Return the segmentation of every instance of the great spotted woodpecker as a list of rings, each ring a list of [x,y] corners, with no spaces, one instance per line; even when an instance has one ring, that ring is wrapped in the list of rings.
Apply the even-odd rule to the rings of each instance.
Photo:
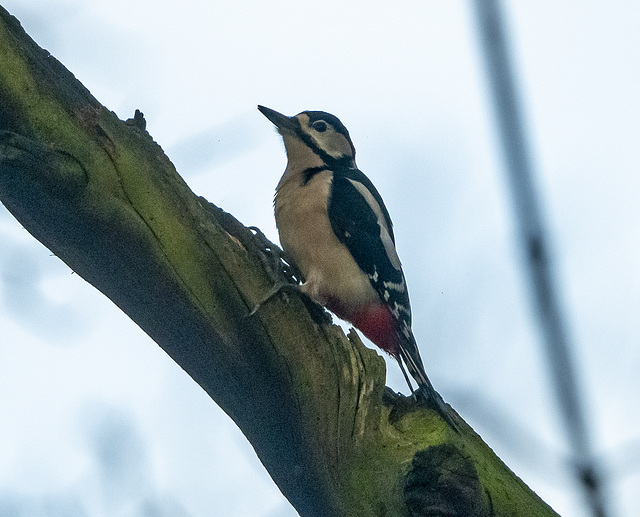
[[[414,391],[404,365],[419,386],[415,396],[430,407],[437,410],[449,424],[453,425],[449,410],[427,377],[411,327],[411,310],[405,279],[396,249],[391,219],[380,195],[370,180],[355,165],[355,149],[346,128],[337,117],[323,111],[304,111],[291,118],[264,106],[257,107],[275,126],[283,138],[288,160],[285,171],[277,186],[275,198],[275,217],[282,247],[287,257],[300,271],[305,279],[300,290],[340,318],[351,323],[375,344],[396,359],[409,386]]]

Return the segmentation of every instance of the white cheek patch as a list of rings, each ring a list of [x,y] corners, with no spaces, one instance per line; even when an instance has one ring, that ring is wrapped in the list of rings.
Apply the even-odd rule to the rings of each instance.
[[[350,142],[341,134],[332,131],[328,131],[324,133],[318,133],[313,137],[319,147],[325,152],[335,159],[339,159],[345,156],[352,157],[353,153]]]
[[[361,183],[350,178],[349,180],[362,196],[373,211],[376,216],[378,224],[380,228],[380,237],[390,262],[395,269],[401,270],[401,263],[396,251],[394,243],[391,237],[390,232],[385,220],[382,209],[369,190]]]

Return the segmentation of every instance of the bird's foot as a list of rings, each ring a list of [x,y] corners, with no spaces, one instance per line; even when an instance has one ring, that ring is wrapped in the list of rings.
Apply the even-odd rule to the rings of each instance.
[[[291,283],[277,282],[267,293],[254,307],[249,314],[249,317],[255,315],[260,308],[267,302],[277,295],[288,292],[297,294],[306,306],[308,312],[316,323],[326,323],[331,321],[330,317],[323,307],[314,300],[304,291],[300,285]]]
[[[249,314],[249,316],[255,315],[260,308],[267,302],[277,295],[281,293],[286,291],[293,292],[307,296],[300,288],[300,286],[296,284],[277,282],[268,292],[254,307]]]
[[[247,228],[252,232],[253,236],[252,248],[256,253],[260,260],[265,270],[272,280],[275,285],[281,284],[285,286],[287,281],[292,285],[296,286],[303,281],[303,277],[299,271],[287,258],[283,250],[278,246],[270,241],[259,228],[252,226]],[[271,297],[275,294],[274,292]]]
[[[284,292],[295,293],[299,295],[313,319],[318,323],[330,321],[330,318],[322,306],[320,305],[304,291],[300,284],[304,279],[302,275],[292,262],[288,260],[283,250],[268,239],[258,227],[248,227],[254,237],[252,247],[260,259],[264,268],[274,285],[267,293],[254,307],[250,312],[248,316],[254,316],[261,307],[275,296]]]

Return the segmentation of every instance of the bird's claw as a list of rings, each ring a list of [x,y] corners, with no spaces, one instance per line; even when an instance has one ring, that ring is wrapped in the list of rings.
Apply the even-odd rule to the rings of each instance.
[[[249,314],[249,316],[255,315],[262,305],[269,301],[269,300],[283,291],[293,291],[304,294],[301,290],[299,285],[287,283],[280,282],[273,286],[269,291],[254,307]]]
[[[300,285],[296,284],[279,282],[269,290],[269,291],[254,307],[249,314],[249,317],[255,315],[262,305],[277,295],[286,291],[297,294],[306,307],[313,320],[317,323],[331,323],[331,318],[321,305],[319,304],[304,291]]]
[[[292,285],[296,285],[303,281],[302,276],[295,266],[288,260],[283,250],[278,246],[269,240],[259,228],[254,226],[247,227],[252,233],[254,238],[253,247],[259,257],[264,269],[271,278],[276,286],[280,284],[285,285],[289,281]]]

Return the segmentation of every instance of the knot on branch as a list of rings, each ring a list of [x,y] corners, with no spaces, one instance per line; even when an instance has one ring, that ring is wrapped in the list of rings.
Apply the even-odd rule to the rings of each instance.
[[[442,444],[417,452],[413,459],[411,467],[405,479],[404,488],[404,498],[410,517],[455,517],[490,517],[492,513],[490,499],[484,497],[484,492],[480,483],[477,472],[470,458],[464,455],[452,445]]]
[[[133,118],[126,119],[125,124],[126,124],[139,130],[145,133],[146,129],[146,120],[143,113],[138,109],[136,109]]]

